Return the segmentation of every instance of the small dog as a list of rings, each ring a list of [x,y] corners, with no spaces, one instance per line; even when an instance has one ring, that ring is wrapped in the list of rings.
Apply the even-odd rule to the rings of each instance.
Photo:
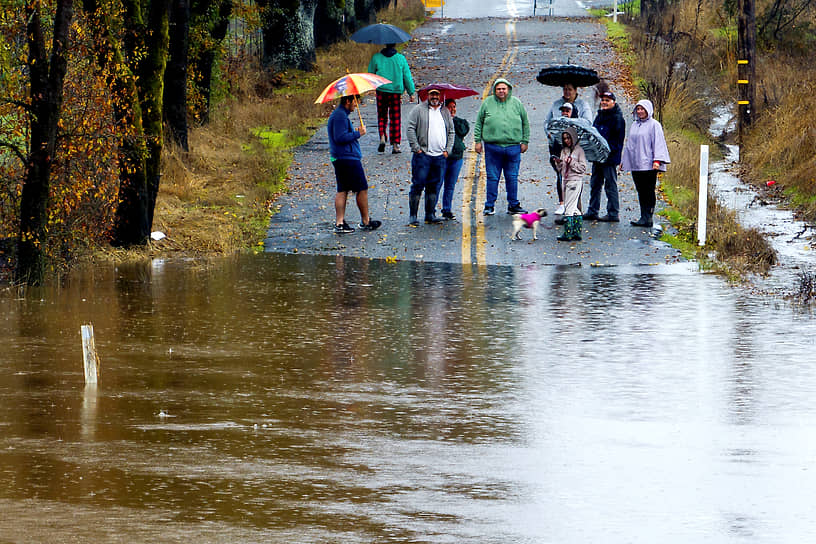
[[[533,229],[533,240],[537,240],[537,230],[542,218],[547,216],[547,211],[541,208],[532,212],[524,214],[513,214],[513,232],[511,236],[511,240],[521,240],[520,232],[522,228],[529,228]]]

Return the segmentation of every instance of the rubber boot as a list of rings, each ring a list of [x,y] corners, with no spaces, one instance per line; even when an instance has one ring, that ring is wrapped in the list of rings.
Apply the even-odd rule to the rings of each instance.
[[[411,225],[419,225],[417,214],[421,200],[421,194],[409,194],[409,212],[410,216],[409,223]]]
[[[582,229],[583,219],[582,215],[573,216],[572,230],[571,237],[572,240],[581,241],[582,239]]]
[[[438,200],[438,188],[434,185],[428,184],[425,188],[425,223],[434,224],[443,222],[444,220],[435,215],[435,210]]]
[[[572,241],[572,233],[573,217],[569,216],[564,218],[564,229],[563,234],[557,237],[558,241]]]

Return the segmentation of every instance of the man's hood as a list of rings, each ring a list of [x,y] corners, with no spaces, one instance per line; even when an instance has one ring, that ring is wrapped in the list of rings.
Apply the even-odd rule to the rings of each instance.
[[[513,87],[511,83],[507,79],[503,78],[497,78],[494,82],[491,90],[493,95],[495,96],[495,88],[497,84],[502,83],[507,84],[508,90],[507,99],[511,98],[512,96]]]
[[[646,111],[648,115],[646,120],[651,119],[653,115],[654,109],[653,105],[651,101],[647,99],[643,99],[638,102],[635,106],[632,111],[634,120],[639,120],[635,110],[637,106],[642,106]]]
[[[393,47],[385,47],[379,52],[382,54],[386,57],[390,57],[394,56],[397,52],[397,50]]]

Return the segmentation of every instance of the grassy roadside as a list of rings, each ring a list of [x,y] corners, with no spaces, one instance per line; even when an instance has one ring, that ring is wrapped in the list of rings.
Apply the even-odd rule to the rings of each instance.
[[[739,224],[736,213],[720,205],[714,197],[708,199],[707,216],[707,244],[701,248],[696,243],[697,191],[699,172],[699,148],[701,144],[710,144],[715,156],[718,148],[707,132],[708,120],[710,116],[707,87],[719,87],[716,76],[704,66],[693,66],[693,70],[681,78],[672,79],[672,73],[667,67],[676,65],[681,54],[643,35],[640,30],[602,16],[610,41],[630,73],[630,77],[625,79],[624,87],[633,99],[655,95],[662,101],[662,122],[672,162],[666,173],[660,176],[659,189],[669,206],[662,213],[672,224],[677,233],[663,234],[663,240],[680,249],[685,257],[699,260],[703,268],[715,271],[737,282],[750,274],[766,274],[776,262],[776,255],[770,245],[756,229],[746,229]],[[683,56],[683,62],[692,64],[694,56]]]
[[[315,70],[309,72],[290,70],[274,75],[272,85],[262,70],[250,62],[233,61],[224,63],[223,75],[229,96],[213,110],[210,124],[189,130],[189,153],[167,145],[163,157],[163,175],[155,212],[153,230],[163,232],[167,237],[142,249],[121,250],[104,248],[90,258],[124,261],[163,256],[205,257],[231,254],[244,251],[261,251],[270,216],[275,212],[275,199],[287,190],[287,171],[292,159],[292,148],[305,142],[328,116],[336,103],[314,105],[314,100],[329,83],[347,72],[366,71],[369,59],[382,46],[359,44],[346,41],[318,51]],[[410,31],[424,21],[424,8],[419,0],[410,0],[406,6],[379,11],[376,21],[391,23]]]

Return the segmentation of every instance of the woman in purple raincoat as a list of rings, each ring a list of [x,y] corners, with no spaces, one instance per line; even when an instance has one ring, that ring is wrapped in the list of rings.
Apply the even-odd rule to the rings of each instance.
[[[621,170],[631,172],[638,195],[640,210],[640,218],[636,221],[629,221],[632,226],[651,227],[656,200],[655,187],[658,172],[666,172],[666,164],[671,163],[662,127],[652,116],[654,110],[651,101],[643,99],[639,101],[635,107],[633,113],[634,120],[622,154]]]

